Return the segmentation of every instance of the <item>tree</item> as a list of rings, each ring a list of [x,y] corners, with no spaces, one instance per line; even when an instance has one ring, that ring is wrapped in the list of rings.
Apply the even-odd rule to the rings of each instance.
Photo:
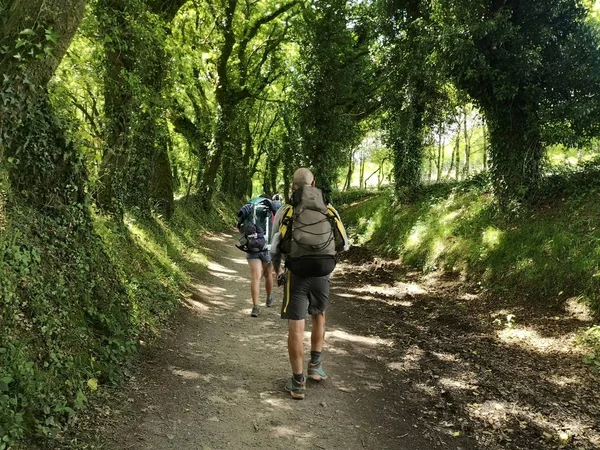
[[[387,132],[387,143],[393,150],[394,177],[396,194],[399,198],[410,199],[421,182],[426,137],[432,127],[440,121],[438,117],[443,111],[439,104],[444,101],[445,90],[434,60],[430,56],[434,51],[434,41],[431,32],[430,13],[428,3],[420,0],[383,0],[380,4],[380,25],[383,38],[383,63],[387,83],[384,96],[385,112],[385,124]]]
[[[459,88],[467,92],[484,114],[489,130],[490,154],[490,167],[496,192],[502,205],[507,206],[514,200],[520,201],[533,191],[541,178],[544,146],[550,143],[582,137],[594,133],[598,126],[597,121],[591,119],[599,110],[597,98],[600,93],[600,59],[597,43],[585,20],[585,9],[576,0],[502,0],[498,1],[436,0],[433,4],[432,22],[436,25],[433,34],[438,37],[438,55],[445,71]]]
[[[165,43],[173,18],[185,0],[98,0],[96,8],[105,49],[104,106],[107,128],[97,199],[99,205],[105,209],[119,211],[125,205],[138,208],[142,213],[148,213],[152,206],[168,217],[173,213],[173,194],[172,175],[168,153],[168,142],[166,122],[166,112],[162,94],[163,85],[167,70]]]
[[[295,84],[296,114],[304,157],[303,164],[312,167],[319,186],[329,192],[335,187],[337,170],[346,164],[348,151],[360,141],[361,131],[359,124],[377,109],[375,74],[370,59],[370,46],[374,37],[372,24],[369,19],[370,8],[369,4],[353,4],[343,0],[322,0],[309,4],[303,11],[304,24],[299,37],[302,50],[299,63],[298,77]]]
[[[39,207],[57,206],[83,201],[84,192],[85,170],[74,147],[67,143],[60,123],[53,111],[45,88],[65,53],[83,16],[86,0],[57,0],[50,2],[39,0],[12,0],[0,2],[0,73],[4,76],[0,88],[0,160],[9,162],[9,177],[13,193],[18,193],[26,200]]]
[[[208,2],[206,6],[212,17],[218,37],[214,51],[215,57],[214,97],[216,106],[216,113],[214,135],[214,147],[200,186],[203,207],[210,206],[223,162],[227,160],[226,168],[237,177],[249,177],[249,168],[239,164],[244,157],[243,147],[247,137],[248,124],[244,112],[243,102],[254,100],[282,75],[284,69],[278,52],[287,35],[289,16],[293,15],[297,0],[292,0],[283,4],[266,2],[240,4],[237,0],[224,0],[215,4]]]

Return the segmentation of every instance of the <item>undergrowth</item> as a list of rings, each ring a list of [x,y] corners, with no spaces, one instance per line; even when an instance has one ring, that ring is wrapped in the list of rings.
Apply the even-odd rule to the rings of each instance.
[[[425,187],[418,195],[417,200],[409,204],[396,204],[390,193],[384,193],[342,210],[342,216],[355,242],[366,246],[383,256],[402,259],[406,266],[425,271],[441,270],[461,273],[468,280],[479,283],[496,294],[550,304],[558,304],[570,297],[587,298],[597,312],[600,306],[600,173],[597,165],[592,165],[584,171],[556,173],[546,179],[534,201],[510,215],[499,213],[488,185],[483,177],[463,183],[442,184]]]
[[[5,229],[0,237],[0,412],[0,450],[4,450],[25,439],[36,439],[42,444],[58,437],[90,399],[102,392],[103,387],[120,383],[127,374],[128,366],[141,341],[154,337],[178,306],[180,288],[187,281],[188,271],[202,271],[207,259],[196,249],[196,239],[200,231],[221,229],[234,222],[228,211],[233,210],[219,201],[213,212],[207,213],[195,207],[197,201],[181,201],[172,220],[167,224],[159,217],[140,219],[127,215],[123,221],[99,215],[89,215],[77,207],[51,217],[21,206],[6,208]]]

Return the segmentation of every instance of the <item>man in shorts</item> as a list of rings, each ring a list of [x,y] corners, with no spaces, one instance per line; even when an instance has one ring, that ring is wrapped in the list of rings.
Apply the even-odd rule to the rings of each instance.
[[[285,385],[285,390],[289,392],[294,399],[303,399],[305,395],[306,383],[303,370],[304,364],[304,351],[303,338],[307,313],[311,316],[312,323],[311,334],[311,350],[307,373],[308,379],[319,381],[327,379],[321,360],[321,353],[323,348],[325,333],[325,311],[328,303],[330,283],[330,275],[318,277],[303,277],[292,274],[289,270],[285,270],[284,297],[282,306],[281,317],[288,320],[288,353],[292,371],[292,376]],[[275,268],[278,273],[284,272],[280,268],[282,256],[278,244],[279,240],[278,229],[285,213],[285,208],[281,208],[276,215],[273,229],[274,235],[272,241],[271,254]],[[315,180],[311,171],[305,168],[300,168],[294,173],[293,182],[293,190],[306,186],[315,186]],[[345,250],[348,246],[348,240],[340,220]]]

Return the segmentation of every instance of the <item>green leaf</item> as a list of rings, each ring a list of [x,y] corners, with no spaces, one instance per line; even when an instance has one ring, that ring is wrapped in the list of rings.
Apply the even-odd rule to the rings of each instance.
[[[9,390],[9,384],[13,382],[15,380],[11,377],[7,376],[7,377],[0,378],[0,392],[5,392]]]
[[[32,29],[28,28],[20,32],[21,35],[25,35],[30,36],[35,35],[35,33]]]

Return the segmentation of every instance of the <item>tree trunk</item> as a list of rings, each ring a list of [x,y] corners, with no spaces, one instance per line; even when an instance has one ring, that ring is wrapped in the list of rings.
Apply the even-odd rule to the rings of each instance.
[[[541,142],[541,133],[535,105],[527,105],[523,99],[521,105],[499,105],[486,111],[486,116],[490,138],[490,150],[491,162],[490,167],[494,184],[494,188],[500,202],[501,207],[510,208],[513,202],[520,202],[534,192],[540,182],[542,170],[541,164],[544,152]],[[511,114],[505,113],[512,110]]]
[[[458,128],[456,138],[456,147],[455,156],[456,160],[455,167],[455,177],[456,181],[460,181],[460,143],[461,125],[459,121],[458,124]]]
[[[443,124],[440,124],[438,131],[438,147],[437,166],[437,170],[436,179],[439,183],[442,177],[443,163],[443,153],[444,149],[443,144],[443,131],[444,129]]]
[[[470,163],[471,149],[470,138],[467,126],[467,111],[465,106],[463,109],[463,129],[465,145],[465,161],[463,169],[463,178],[468,178],[470,171]]]
[[[351,180],[353,175],[354,169],[354,151],[350,151],[348,165],[348,169],[345,182],[344,184],[343,191],[344,191],[348,190],[351,186]]]
[[[482,158],[483,170],[486,171],[488,170],[488,151],[487,146],[488,148],[487,139],[487,125],[486,121],[482,117],[482,125],[483,141]]]
[[[41,0],[13,0],[5,4],[4,17],[0,24],[0,46],[7,49],[0,59],[0,70],[3,80],[0,84],[0,97],[6,100],[0,103],[0,163],[10,157],[12,162],[8,171],[12,191],[20,193],[24,199],[39,207],[54,206],[83,201],[84,192],[83,187],[86,178],[85,169],[76,149],[66,141],[62,127],[56,119],[48,98],[46,86],[64,55],[79,25],[84,13],[86,0],[56,0],[52,2]],[[44,46],[52,49],[51,55],[46,55],[43,51]],[[17,48],[16,43],[19,38],[26,43]],[[48,29],[53,31],[52,40],[46,36]],[[22,34],[29,29],[31,34]],[[35,52],[33,57],[28,52]]]

